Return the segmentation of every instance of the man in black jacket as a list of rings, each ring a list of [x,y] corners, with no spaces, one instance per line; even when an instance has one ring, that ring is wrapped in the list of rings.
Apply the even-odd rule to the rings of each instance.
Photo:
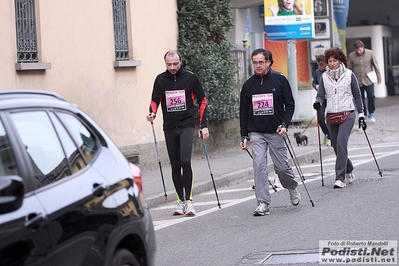
[[[267,151],[270,146],[270,155],[281,183],[284,188],[288,189],[290,195],[291,203],[296,207],[302,198],[296,188],[298,183],[294,180],[295,176],[291,167],[288,162],[287,149],[284,139],[286,137],[287,127],[289,125],[294,113],[295,104],[291,89],[287,79],[280,73],[276,72],[271,69],[273,62],[272,55],[270,51],[263,49],[255,49],[251,57],[255,72],[243,85],[240,95],[240,128],[242,139],[240,145],[243,150],[248,150],[247,142],[250,140],[252,148],[255,186],[255,190],[258,206],[254,212],[254,216],[262,216],[269,213],[269,207],[271,200],[269,189],[267,163]]]
[[[158,75],[154,82],[152,95],[147,120],[152,123],[156,116],[159,104],[162,106],[163,122],[163,129],[169,158],[172,170],[172,178],[177,196],[177,207],[172,215],[195,215],[196,213],[192,200],[193,174],[191,166],[191,158],[195,127],[195,116],[194,101],[196,98],[199,108],[199,127],[198,134],[202,141],[206,141],[209,137],[209,132],[207,126],[207,100],[201,84],[197,76],[193,73],[182,68],[182,61],[181,56],[178,51],[172,50],[163,55],[167,70]]]

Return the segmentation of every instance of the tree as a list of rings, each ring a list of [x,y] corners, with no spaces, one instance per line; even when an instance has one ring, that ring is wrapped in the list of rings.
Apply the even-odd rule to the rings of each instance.
[[[185,68],[197,74],[203,85],[208,101],[208,119],[211,121],[220,122],[235,119],[238,115],[238,98],[235,91],[234,60],[231,54],[232,46],[226,38],[226,34],[233,26],[233,19],[231,13],[230,0],[178,0],[178,22],[179,30],[178,49],[181,53],[183,58],[183,64]]]

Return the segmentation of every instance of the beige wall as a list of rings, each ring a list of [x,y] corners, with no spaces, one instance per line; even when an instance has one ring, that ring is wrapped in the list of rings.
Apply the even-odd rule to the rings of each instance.
[[[51,70],[17,71],[15,66],[17,50],[16,45],[15,12],[14,0],[0,1],[0,49],[2,56],[0,90],[11,89],[37,89],[59,93],[69,101],[77,104],[93,118],[121,148],[153,143],[152,128],[145,118],[148,111],[153,82],[156,75],[165,70],[163,55],[167,50],[176,48],[178,36],[176,1],[157,1],[127,0],[127,14],[129,21],[130,60],[141,60],[141,66],[125,68],[114,68],[114,46],[112,4],[112,0],[50,0],[36,0],[37,24],[40,62],[51,63]],[[157,138],[163,141],[162,120],[159,115],[155,124]]]

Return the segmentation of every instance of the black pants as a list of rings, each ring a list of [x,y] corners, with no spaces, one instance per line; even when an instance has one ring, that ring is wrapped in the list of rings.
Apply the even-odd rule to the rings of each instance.
[[[192,200],[192,188],[194,179],[191,164],[192,147],[193,143],[194,135],[195,128],[175,128],[177,129],[165,130],[164,132],[167,149],[172,170],[172,178],[177,196],[178,202],[186,200]]]
[[[364,108],[364,115],[367,116],[367,111],[369,114],[374,113],[375,109],[375,101],[374,84],[370,84],[372,85],[365,86],[361,86],[360,88],[363,102]],[[366,109],[365,96],[365,91],[367,94],[367,107]]]

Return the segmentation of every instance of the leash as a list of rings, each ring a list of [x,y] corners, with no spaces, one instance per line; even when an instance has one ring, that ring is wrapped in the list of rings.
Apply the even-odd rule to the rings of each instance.
[[[313,117],[311,121],[307,124],[305,128],[301,133],[302,136],[304,133],[307,129],[313,122],[317,114],[317,111],[314,117]]]

